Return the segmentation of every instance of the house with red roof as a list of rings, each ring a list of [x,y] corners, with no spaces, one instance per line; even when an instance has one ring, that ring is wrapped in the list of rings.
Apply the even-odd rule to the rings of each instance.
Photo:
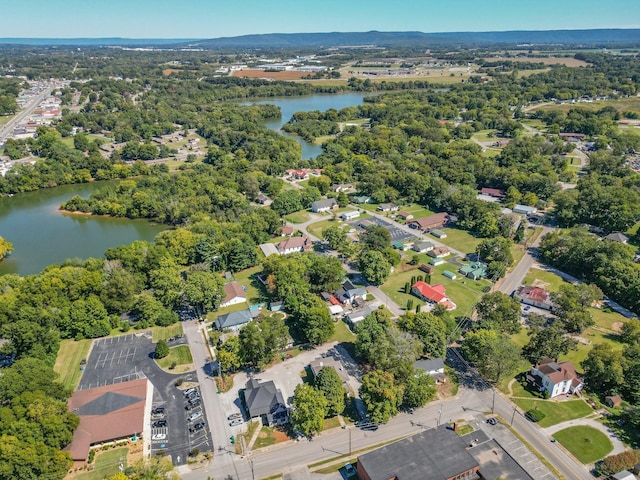
[[[423,281],[418,281],[411,287],[411,293],[421,299],[432,304],[441,304],[448,310],[453,310],[457,307],[455,303],[450,300],[446,295],[445,287],[441,284],[433,285],[433,286]]]
[[[483,187],[480,193],[487,196],[495,198],[502,199],[506,196],[505,195],[504,191],[500,189]]]
[[[583,385],[583,381],[577,374],[573,363],[569,361],[559,363],[557,359],[553,360],[545,357],[541,362],[533,366],[526,377],[528,382],[533,385],[541,392],[547,392],[550,398],[562,395],[572,395],[582,389]]]
[[[542,288],[533,286],[519,286],[515,293],[515,297],[519,299],[522,303],[551,311],[554,307],[551,297],[550,292]]]

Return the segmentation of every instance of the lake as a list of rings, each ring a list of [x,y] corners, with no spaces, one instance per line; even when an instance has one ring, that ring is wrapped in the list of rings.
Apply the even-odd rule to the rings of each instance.
[[[16,195],[10,198],[0,198],[0,235],[14,244],[13,254],[0,262],[0,274],[15,273],[25,275],[37,273],[52,263],[60,263],[69,258],[101,257],[106,249],[138,240],[152,241],[156,234],[168,227],[147,221],[64,214],[59,211],[59,205],[75,195],[87,198],[91,193],[110,182],[93,182],[95,183],[64,186]],[[320,146],[308,143],[296,135],[291,135],[279,130],[296,111],[339,109],[362,104],[365,93],[349,93],[298,97],[283,97],[242,103],[274,104],[281,108],[282,115],[279,120],[264,122],[267,127],[298,142],[302,147],[302,159],[316,158],[322,151]]]
[[[302,146],[302,159],[311,159],[317,157],[322,151],[322,147],[314,144],[308,143],[297,135],[289,134],[280,130],[282,126],[292,117],[293,113],[300,111],[326,111],[332,108],[338,110],[348,107],[362,105],[364,97],[372,94],[352,93],[338,94],[318,95],[299,97],[276,97],[271,99],[252,102],[242,102],[246,105],[255,104],[272,104],[280,107],[282,115],[280,119],[267,121],[265,124],[268,128],[296,141]]]
[[[110,183],[108,182],[95,182],[87,184],[71,185],[18,194],[10,198],[0,198],[0,235],[13,243],[14,249],[12,254],[0,263],[0,274],[17,273],[22,276],[37,273],[50,264],[60,263],[69,258],[78,258],[101,257],[106,249],[138,240],[152,241],[157,234],[168,226],[154,224],[146,220],[135,220],[64,214],[59,211],[59,205],[75,194],[86,198],[97,189]]]

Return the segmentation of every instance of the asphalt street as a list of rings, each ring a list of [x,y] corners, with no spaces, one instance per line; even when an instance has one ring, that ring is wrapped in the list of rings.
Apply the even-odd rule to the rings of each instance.
[[[8,122],[0,128],[0,144],[8,138],[9,138],[15,127],[22,122],[25,121],[43,100],[50,95],[54,88],[53,86],[47,86],[41,93],[30,99],[23,109],[19,112]]]

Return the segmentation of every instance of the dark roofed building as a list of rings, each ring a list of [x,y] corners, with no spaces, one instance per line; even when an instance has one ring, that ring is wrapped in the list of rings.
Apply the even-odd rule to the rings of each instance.
[[[265,425],[269,426],[274,425],[280,425],[288,422],[288,410],[281,391],[277,389],[273,381],[260,382],[259,380],[252,379],[247,382],[244,393],[245,402],[250,418],[255,418],[260,417]]]
[[[259,312],[253,312],[248,309],[240,311],[232,312],[227,314],[221,315],[216,319],[214,323],[217,329],[221,331],[226,329],[237,330],[244,325],[251,321],[255,316],[259,315]]]
[[[444,424],[439,427],[427,430],[367,453],[358,457],[357,472],[361,480],[447,480],[455,478],[460,479],[476,479],[479,464],[467,450],[467,446],[457,433]]]
[[[151,396],[150,383],[145,378],[99,387],[76,391],[68,401],[69,410],[80,417],[80,423],[74,434],[72,442],[64,449],[69,451],[74,462],[85,462],[91,446],[136,435],[141,435],[145,424],[145,407],[147,398]]]
[[[453,217],[445,212],[441,212],[428,217],[424,217],[414,220],[408,224],[410,228],[421,230],[427,230],[441,228],[450,223],[453,223]]]

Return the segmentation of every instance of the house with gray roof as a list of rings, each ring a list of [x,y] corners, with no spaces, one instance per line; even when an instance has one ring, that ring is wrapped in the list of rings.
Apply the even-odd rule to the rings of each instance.
[[[328,198],[330,199],[319,200],[312,203],[311,208],[312,212],[317,213],[327,212],[339,208],[336,199],[332,198]]]
[[[243,326],[261,313],[258,311],[250,311],[249,309],[233,312],[218,316],[214,323],[216,328],[221,331],[228,329],[235,331],[239,330]]]
[[[343,284],[341,288],[334,293],[334,297],[339,300],[343,304],[351,304],[358,301],[366,301],[367,292],[365,287],[356,287],[350,280],[346,280]]]
[[[273,381],[260,382],[258,379],[250,379],[247,383],[244,392],[244,398],[246,407],[250,418],[256,418],[260,417],[265,425],[269,426],[286,424],[288,421],[288,409],[281,391],[275,385]]]
[[[379,308],[368,305],[363,308],[357,311],[355,311],[345,316],[345,319],[350,326],[354,328],[356,324],[374,312]]]
[[[427,374],[433,377],[437,384],[438,383],[446,381],[446,376],[444,372],[444,362],[442,358],[438,358],[430,359],[424,358],[416,361],[413,365],[415,370],[423,370]]]
[[[614,232],[616,233],[611,233],[604,237],[605,239],[618,242],[620,243],[627,244],[629,240],[629,237],[619,232]]]

